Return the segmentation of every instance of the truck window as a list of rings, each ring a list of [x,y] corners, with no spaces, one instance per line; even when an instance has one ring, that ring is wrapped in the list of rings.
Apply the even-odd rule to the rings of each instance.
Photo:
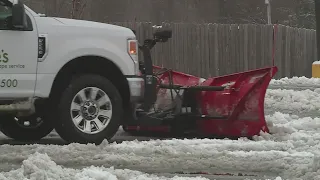
[[[0,3],[0,30],[6,30],[10,29],[10,26],[12,14],[12,8],[4,4]]]

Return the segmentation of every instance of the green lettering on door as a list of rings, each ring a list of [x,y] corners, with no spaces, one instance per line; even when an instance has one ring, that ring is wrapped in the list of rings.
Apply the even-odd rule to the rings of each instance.
[[[5,63],[7,63],[9,61],[9,57],[8,53],[7,53],[3,50],[1,50],[0,57],[0,62]]]

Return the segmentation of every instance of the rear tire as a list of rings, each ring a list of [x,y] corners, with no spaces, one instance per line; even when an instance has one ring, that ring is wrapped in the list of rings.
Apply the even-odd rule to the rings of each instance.
[[[0,116],[0,131],[5,135],[8,137],[18,141],[37,141],[48,135],[54,129],[52,123],[45,119],[39,119],[40,117],[36,114],[30,116],[24,117],[15,118],[15,116],[13,115],[6,115]],[[30,125],[25,125],[25,123],[30,123]]]
[[[100,144],[105,139],[110,139],[115,135],[119,128],[121,119],[123,116],[123,109],[121,96],[116,87],[107,79],[98,75],[86,74],[88,75],[82,75],[72,80],[69,86],[64,90],[58,103],[57,104],[56,112],[54,114],[56,122],[55,128],[58,134],[67,142],[84,143],[93,143]]]

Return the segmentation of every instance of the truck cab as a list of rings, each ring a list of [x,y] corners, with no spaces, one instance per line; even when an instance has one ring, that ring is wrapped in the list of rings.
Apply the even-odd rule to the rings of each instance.
[[[13,139],[24,141],[33,141],[41,139],[47,135],[54,129],[66,142],[91,143],[98,143],[106,139],[112,138],[120,126],[128,120],[131,107],[143,99],[144,81],[139,75],[138,48],[138,43],[135,35],[131,29],[114,25],[88,21],[42,16],[33,11],[19,0],[0,0],[0,128],[1,132]]]

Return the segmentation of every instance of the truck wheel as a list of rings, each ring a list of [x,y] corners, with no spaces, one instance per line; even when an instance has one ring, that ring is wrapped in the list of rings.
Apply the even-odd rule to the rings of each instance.
[[[36,114],[33,115],[25,117],[20,117],[18,118],[12,115],[10,115],[0,116],[0,131],[5,135],[8,137],[18,141],[37,141],[48,135],[54,129],[52,124],[48,121],[43,119]]]
[[[63,92],[57,107],[57,115],[55,128],[57,132],[62,138],[68,142],[85,143],[93,143],[100,144],[105,139],[110,139],[115,135],[118,130],[120,125],[120,121],[123,116],[123,109],[121,97],[116,87],[107,79],[98,75],[82,75],[71,81],[70,85]]]

